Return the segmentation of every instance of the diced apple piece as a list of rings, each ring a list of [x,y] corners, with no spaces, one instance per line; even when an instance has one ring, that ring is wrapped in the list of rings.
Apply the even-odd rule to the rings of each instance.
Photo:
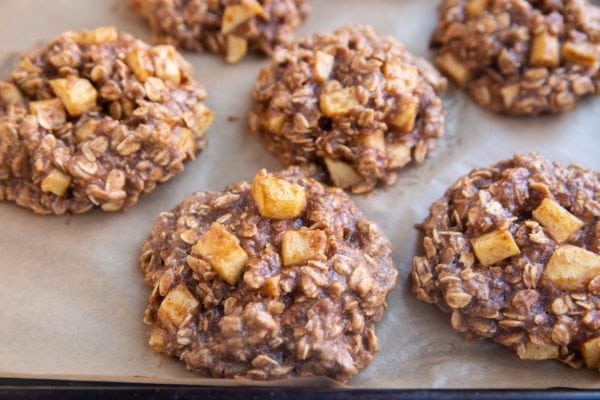
[[[600,255],[576,246],[570,245],[563,245],[555,250],[550,259],[546,268],[543,273],[542,278],[553,283],[559,288],[563,290],[575,291],[584,288],[592,279],[600,274]]]
[[[157,352],[161,352],[164,350],[165,340],[165,331],[158,327],[152,327],[150,332],[149,345]]]
[[[61,101],[71,116],[79,116],[92,108],[96,105],[97,95],[97,91],[96,90],[89,80],[83,78],[71,79],[62,79],[55,79],[50,81],[50,85],[54,92]]]
[[[54,194],[60,196],[64,195],[67,190],[69,186],[71,181],[71,177],[56,169],[53,169],[43,180],[41,184],[41,188],[43,192],[49,192]]]
[[[237,63],[246,55],[248,46],[247,40],[241,37],[233,35],[227,35],[227,48],[225,60],[228,63]]]
[[[555,359],[559,357],[559,346],[554,344],[535,344],[532,342],[526,342],[523,350],[518,352],[519,358],[527,360],[536,360]]]
[[[284,233],[282,239],[282,260],[284,266],[303,264],[310,260],[314,259],[326,252],[327,240],[325,233],[321,230],[316,229],[314,230],[303,230],[297,231],[289,230]]]
[[[205,133],[211,125],[215,117],[215,113],[202,103],[197,103],[193,108],[194,116],[192,129],[194,133],[198,138],[203,137]]]
[[[585,361],[587,368],[592,369],[598,370],[600,367],[600,336],[592,339],[588,340],[581,345],[581,352]]]
[[[330,76],[333,70],[335,59],[333,55],[320,51],[315,52],[315,58],[313,67],[313,71],[315,78],[318,83],[321,83],[327,80]]]
[[[384,152],[385,150],[385,140],[383,131],[379,130],[372,133],[365,135],[362,139],[362,143],[365,147],[378,150]]]
[[[58,129],[64,125],[66,121],[66,113],[62,103],[58,98],[53,98],[53,99],[35,101],[29,102],[29,109],[31,114],[35,116],[38,121],[39,125],[48,130]]]
[[[348,283],[349,287],[353,290],[355,290],[363,297],[365,297],[373,287],[374,283],[373,277],[371,275],[365,267],[361,265],[358,265],[351,274]]]
[[[352,166],[342,161],[326,158],[324,159],[327,168],[329,172],[330,177],[335,186],[341,188],[346,188],[354,185],[362,181],[363,179],[355,170]]]
[[[469,17],[476,17],[482,14],[483,12],[486,8],[488,4],[488,0],[468,0],[467,4],[465,6],[465,10],[466,12]]]
[[[483,266],[489,266],[520,253],[520,250],[510,232],[505,230],[497,230],[485,234],[471,240],[471,242],[476,257]]]
[[[268,218],[281,219],[286,219],[298,217],[304,210],[306,206],[306,196],[305,189],[301,186],[286,181],[260,171],[255,177],[252,184],[252,194],[261,215]]]
[[[208,230],[196,243],[192,248],[192,255],[199,256],[209,262],[219,277],[231,285],[236,284],[248,259],[248,255],[241,246],[239,239],[222,225],[218,223],[213,223]]]
[[[397,143],[395,144],[388,144],[386,148],[386,152],[389,158],[388,165],[389,168],[400,168],[408,164],[411,160],[411,149],[409,145],[402,143]]]
[[[265,129],[272,133],[280,133],[282,127],[285,120],[285,114],[276,114],[278,115],[266,116],[261,122],[261,123]]]
[[[14,84],[7,82],[0,82],[0,98],[6,105],[11,104],[19,102],[23,100],[23,97],[20,91]]]
[[[349,114],[359,106],[359,103],[355,93],[355,89],[352,87],[347,87],[334,92],[321,94],[320,99],[320,108],[324,115],[331,117],[345,115]]]
[[[502,97],[503,103],[505,107],[511,107],[518,95],[520,91],[520,84],[516,83],[518,84],[513,84],[505,86],[500,89],[500,93]]]
[[[244,22],[256,16],[261,16],[266,19],[267,15],[264,9],[257,1],[252,0],[241,4],[227,6],[224,11],[221,24],[221,34],[227,34],[231,32]]]
[[[539,67],[556,67],[559,63],[559,42],[557,37],[547,32],[543,32],[534,36],[532,43],[530,57],[530,64]]]
[[[85,141],[89,138],[91,134],[95,132],[99,124],[99,121],[94,119],[89,119],[83,123],[76,129],[75,133],[75,137],[81,142]]]
[[[413,130],[417,114],[419,104],[416,98],[412,98],[407,102],[400,105],[397,111],[392,116],[391,121],[392,125],[396,127],[400,132],[405,133],[409,132]]]
[[[65,33],[66,37],[80,44],[87,45],[97,44],[101,44],[114,41],[118,39],[118,33],[116,27],[100,27],[93,30],[78,32],[69,32]]]
[[[589,43],[567,42],[563,44],[561,53],[564,58],[575,63],[580,64],[587,66],[593,66],[597,62],[598,58],[597,54],[595,50],[595,46]]]
[[[401,90],[411,92],[417,87],[420,80],[420,76],[418,68],[409,64],[390,61],[383,64],[383,72],[385,77],[391,81],[398,84]]]
[[[468,68],[462,63],[451,53],[444,53],[436,58],[436,62],[439,68],[443,70],[447,74],[457,83],[462,86],[470,79],[470,72]]]
[[[535,220],[539,222],[558,243],[564,242],[583,226],[583,222],[568,211],[553,199],[545,198],[540,205],[532,214]]]
[[[163,300],[158,310],[157,315],[160,320],[167,326],[173,325],[179,329],[186,319],[188,315],[196,313],[200,304],[184,283],[181,283],[170,291]]]
[[[275,277],[270,277],[266,279],[261,289],[263,293],[267,296],[274,298],[278,298],[280,296],[279,281],[280,280],[279,276],[273,276]]]
[[[147,78],[154,74],[154,64],[148,52],[144,49],[137,48],[133,48],[126,54],[125,59],[126,63],[131,69],[134,73],[138,80],[145,82]]]
[[[183,154],[187,154],[191,157],[193,157],[197,149],[197,148],[193,133],[190,129],[185,128],[181,128],[179,132],[177,141],[176,143],[178,148]]]
[[[154,61],[154,67],[156,76],[164,80],[169,80],[178,85],[181,83],[181,71],[176,59],[176,51],[173,46],[167,45],[160,45],[152,48],[151,51]]]

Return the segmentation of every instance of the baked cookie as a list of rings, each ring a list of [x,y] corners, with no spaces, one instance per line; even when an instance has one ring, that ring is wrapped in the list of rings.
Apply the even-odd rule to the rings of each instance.
[[[391,245],[376,226],[367,220],[343,191],[325,186],[311,178],[305,178],[297,167],[275,174],[260,171],[251,183],[241,182],[229,186],[222,192],[195,192],[172,211],[160,214],[143,248],[140,262],[147,283],[154,287],[144,321],[151,326],[149,344],[158,352],[177,357],[186,362],[188,369],[219,377],[265,380],[302,376],[327,376],[342,382],[348,380],[370,363],[379,348],[374,326],[383,316],[386,294],[396,285],[397,273],[391,257]]]
[[[249,50],[270,55],[276,46],[289,44],[293,38],[294,30],[308,17],[309,9],[308,0],[133,0],[129,0],[130,7],[148,21],[153,31],[155,42],[174,44],[180,48],[192,51],[201,51],[205,50],[225,55],[225,60],[230,63],[235,63],[242,59]]]
[[[454,183],[444,196],[432,205],[429,215],[420,227],[424,233],[423,244],[425,255],[414,257],[412,273],[413,289],[419,299],[432,303],[451,315],[452,327],[468,339],[489,338],[514,350],[522,360],[557,359],[575,368],[585,364],[588,368],[599,369],[600,359],[600,173],[575,165],[565,167],[547,160],[536,154],[519,155],[490,167],[474,170]]]
[[[269,151],[276,155],[285,166],[298,165],[309,169],[319,179],[357,193],[370,192],[378,183],[391,184],[397,179],[396,170],[413,161],[421,163],[443,133],[444,113],[439,95],[446,87],[446,80],[427,62],[408,53],[402,44],[390,37],[377,36],[370,27],[348,25],[330,34],[319,34],[299,40],[290,49],[277,52],[270,67],[261,71],[252,93],[257,105],[248,118],[251,131],[259,134]]]
[[[205,90],[191,79],[191,68],[171,46],[152,47],[110,26],[89,31],[64,33],[42,48],[24,55],[8,80],[0,82],[0,200],[13,201],[40,214],[82,213],[97,205],[106,211],[122,210],[136,203],[141,193],[153,191],[157,183],[164,182],[183,171],[185,161],[193,158],[206,144],[204,133],[213,120],[213,114],[202,102],[206,96]]]
[[[436,65],[457,83],[465,88],[480,106],[492,111],[510,115],[530,115],[561,112],[575,108],[578,98],[599,92],[600,20],[600,8],[591,4],[586,0],[566,0],[562,1],[546,0],[445,0],[441,5],[438,26],[432,38],[432,46],[437,50]]]

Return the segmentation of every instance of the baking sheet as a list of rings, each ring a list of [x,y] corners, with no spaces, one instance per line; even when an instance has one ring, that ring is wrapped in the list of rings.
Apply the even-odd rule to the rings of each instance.
[[[147,346],[146,328],[141,321],[150,289],[144,285],[137,261],[141,245],[158,213],[170,209],[194,190],[220,190],[228,183],[242,179],[251,179],[258,168],[279,169],[279,164],[246,129],[244,116],[251,105],[249,91],[258,72],[269,61],[253,56],[234,66],[225,65],[218,56],[187,54],[196,78],[208,88],[208,105],[217,112],[217,119],[208,133],[209,147],[196,160],[188,164],[184,174],[161,186],[125,213],[111,214],[95,211],[79,216],[38,216],[9,202],[0,205],[0,377],[14,377],[231,385],[240,382],[204,379],[186,371],[182,362],[156,354]],[[469,343],[451,329],[448,317],[433,306],[417,301],[409,291],[410,260],[419,247],[419,234],[412,226],[426,217],[428,205],[441,196],[447,187],[473,167],[487,165],[518,152],[537,151],[554,160],[600,169],[600,99],[583,101],[576,110],[562,115],[527,119],[503,118],[485,112],[472,103],[465,94],[453,88],[443,98],[448,114],[445,136],[423,165],[404,170],[395,186],[353,199],[369,218],[378,223],[394,245],[394,258],[400,272],[399,286],[388,298],[389,309],[377,329],[381,351],[372,364],[350,383],[350,387],[393,388],[536,388],[557,387],[600,388],[600,373],[584,370],[575,371],[557,362],[522,361],[506,349],[489,342]],[[124,0],[1,0],[0,5],[0,69],[3,76],[17,62],[17,54],[46,41],[63,31],[112,25],[149,40],[149,31],[141,20],[128,11]],[[329,31],[350,22],[372,24],[380,34],[390,34],[403,41],[411,52],[428,57],[427,41],[435,23],[437,1],[413,0],[313,0],[314,13],[298,34]],[[320,381],[294,381],[287,384],[324,384]],[[242,117],[238,122],[228,122],[228,116]]]

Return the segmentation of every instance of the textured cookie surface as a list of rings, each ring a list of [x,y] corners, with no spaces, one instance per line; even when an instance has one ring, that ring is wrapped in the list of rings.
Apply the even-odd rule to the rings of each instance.
[[[233,63],[239,61],[250,50],[270,54],[277,45],[285,45],[291,42],[295,28],[308,16],[309,8],[307,0],[140,0],[129,0],[132,9],[147,19],[153,31],[155,40],[161,43],[169,43],[186,50],[197,51],[207,50],[225,55],[227,62]]]
[[[151,326],[150,344],[156,351],[181,358],[190,369],[217,377],[244,378],[263,380],[299,376],[326,376],[345,382],[370,363],[379,347],[374,324],[382,318],[387,293],[396,285],[397,272],[391,258],[390,243],[373,223],[367,221],[342,190],[325,187],[313,179],[304,177],[296,167],[273,175],[260,171],[251,184],[244,182],[231,185],[222,192],[196,192],[171,211],[160,215],[144,245],[140,260],[147,284],[154,287],[144,321]]]
[[[432,40],[432,45],[437,51],[436,63],[439,68],[468,91],[478,104],[487,109],[508,115],[526,115],[561,112],[575,108],[577,100],[583,96],[597,93],[599,89],[600,23],[600,8],[591,4],[586,0],[543,1],[507,0],[446,0],[441,4],[438,25]]]
[[[250,129],[260,134],[269,151],[275,154],[284,165],[299,165],[313,170],[318,178],[339,187],[350,189],[354,192],[368,192],[378,184],[392,184],[397,178],[396,170],[413,161],[421,163],[443,133],[444,114],[438,93],[446,88],[446,80],[424,60],[414,57],[405,50],[404,46],[390,37],[377,36],[369,26],[346,26],[331,34],[319,34],[299,40],[290,50],[278,52],[271,67],[261,71],[252,93],[257,105],[250,117]]]
[[[206,144],[204,134],[214,115],[201,101],[207,96],[205,90],[191,79],[191,68],[171,46],[149,46],[125,33],[118,33],[115,28],[106,27],[90,31],[64,33],[45,46],[25,55],[6,81],[0,82],[0,200],[13,201],[38,213],[84,212],[97,205],[106,211],[122,210],[136,203],[141,193],[153,191],[157,183],[166,181],[183,170],[185,161],[193,158]]]
[[[523,359],[557,359],[577,368],[584,364],[593,369],[599,369],[600,350],[600,173],[574,165],[565,167],[534,154],[519,155],[488,168],[478,169],[459,179],[430,209],[430,214],[422,225],[425,256],[414,257],[412,274],[413,290],[419,299],[436,304],[451,316],[451,325],[468,339],[489,338],[512,349]]]

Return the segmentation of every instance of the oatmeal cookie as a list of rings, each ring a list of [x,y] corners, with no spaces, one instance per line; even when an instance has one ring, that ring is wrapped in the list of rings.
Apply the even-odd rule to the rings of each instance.
[[[530,0],[445,0],[441,5],[438,26],[432,38],[432,46],[437,50],[436,65],[457,83],[465,88],[479,105],[494,112],[511,115],[530,115],[561,112],[574,108],[580,97],[600,92],[599,60],[600,52],[600,8],[591,4],[586,0]]]
[[[536,154],[519,155],[490,167],[474,170],[454,183],[441,199],[435,202],[421,228],[424,233],[423,244],[425,255],[414,257],[412,273],[413,289],[419,299],[434,304],[451,315],[452,327],[469,339],[488,338],[513,349],[522,360],[557,359],[575,368],[585,365],[598,370],[600,362],[600,174],[577,165],[563,166],[547,160]]]
[[[276,46],[289,44],[293,38],[294,31],[306,18],[309,12],[308,0],[133,0],[129,0],[130,7],[148,21],[153,31],[155,42],[174,44],[180,48],[197,52],[205,50],[225,55],[225,60],[230,63],[235,63],[241,60],[249,50],[270,55]]]
[[[318,34],[300,40],[289,49],[278,51],[271,66],[261,71],[252,93],[257,106],[248,118],[251,132],[258,133],[269,151],[277,155],[284,165],[297,165],[307,168],[319,179],[357,193],[369,192],[378,184],[392,184],[397,178],[396,171],[412,161],[421,163],[443,133],[444,113],[439,95],[446,87],[446,80],[426,61],[409,54],[402,44],[390,37],[377,36],[370,27],[348,25],[330,34]]]
[[[154,287],[144,321],[151,326],[149,343],[154,350],[184,360],[189,369],[219,377],[265,380],[303,376],[327,376],[342,382],[348,380],[370,363],[379,348],[374,326],[383,316],[386,294],[396,285],[397,273],[391,257],[391,245],[376,226],[367,220],[342,190],[324,186],[312,178],[306,178],[297,167],[271,175],[262,170],[256,175],[252,183],[242,182],[228,186],[223,192],[196,192],[171,211],[160,215],[143,247],[140,263],[147,283]]]
[[[106,211],[122,210],[136,203],[141,193],[153,191],[157,183],[164,182],[183,171],[185,161],[193,158],[207,144],[204,135],[214,115],[202,102],[206,96],[205,90],[191,79],[191,68],[171,46],[150,46],[109,26],[89,31],[64,33],[42,48],[24,55],[8,80],[0,82],[0,200],[13,201],[40,214],[82,213],[97,205]]]

